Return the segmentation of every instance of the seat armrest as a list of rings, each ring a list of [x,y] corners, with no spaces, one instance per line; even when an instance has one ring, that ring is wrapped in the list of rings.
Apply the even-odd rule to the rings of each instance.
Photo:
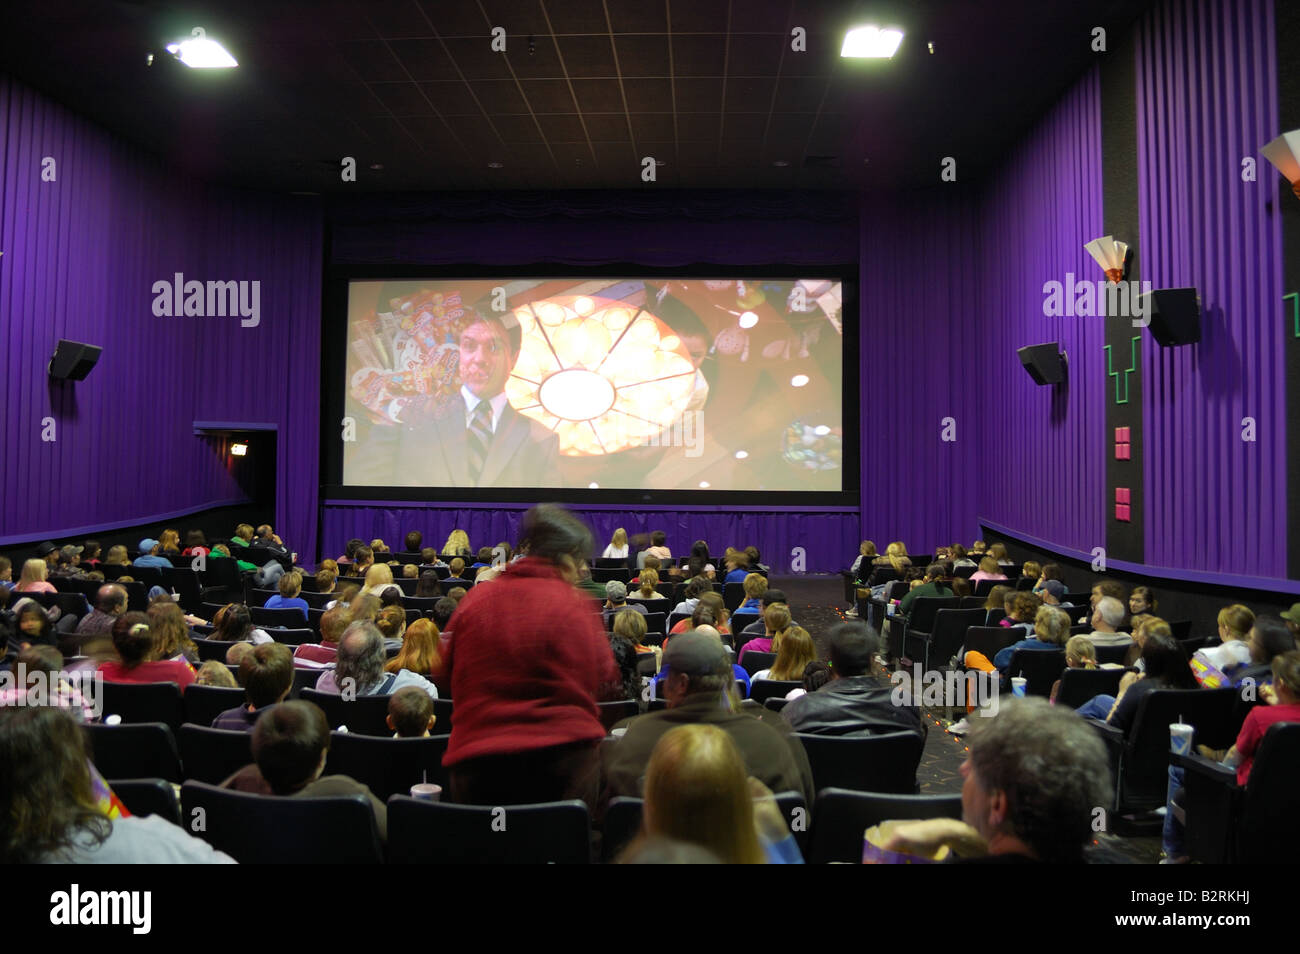
[[[1236,787],[1236,774],[1235,770],[1198,754],[1180,755],[1170,753],[1170,764],[1184,768],[1188,773],[1194,773],[1207,779],[1228,786]]]

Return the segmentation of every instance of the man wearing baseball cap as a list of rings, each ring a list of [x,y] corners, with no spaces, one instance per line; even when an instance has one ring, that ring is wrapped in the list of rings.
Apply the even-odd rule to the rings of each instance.
[[[1294,637],[1297,639],[1298,645],[1300,645],[1300,602],[1292,604],[1289,610],[1281,612],[1279,615],[1284,621]]]
[[[1066,590],[1064,583],[1058,580],[1047,580],[1042,583],[1038,592],[1044,604],[1050,606],[1071,607],[1075,605],[1065,600]]]
[[[49,578],[77,579],[85,579],[85,574],[80,567],[80,555],[84,549],[80,546],[67,545],[58,550],[58,566],[49,572]]]
[[[602,749],[605,796],[642,796],[641,783],[651,754],[660,738],[671,729],[684,724],[711,724],[730,734],[744,760],[747,772],[775,791],[798,791],[807,801],[813,798],[815,789],[806,752],[795,736],[744,712],[733,690],[734,678],[730,660],[718,636],[691,630],[673,638],[664,654],[664,666],[671,670],[665,684],[664,694],[668,708],[632,718],[622,739]]]
[[[152,538],[145,538],[140,541],[139,548],[140,555],[132,564],[136,566],[147,567],[172,568],[172,563],[168,559],[159,555],[160,542]]]

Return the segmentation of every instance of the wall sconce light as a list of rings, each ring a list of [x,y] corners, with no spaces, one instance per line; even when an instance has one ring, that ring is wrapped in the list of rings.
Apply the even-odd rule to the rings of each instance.
[[[1300,199],[1300,128],[1283,134],[1261,148],[1261,152],[1291,185],[1296,196]]]
[[[1084,247],[1100,266],[1109,281],[1118,284],[1126,275],[1131,257],[1131,251],[1127,243],[1116,240],[1111,236],[1105,236],[1086,243]]]
[[[248,443],[233,443],[230,448],[232,456],[238,456],[242,457],[247,455],[248,449]]]

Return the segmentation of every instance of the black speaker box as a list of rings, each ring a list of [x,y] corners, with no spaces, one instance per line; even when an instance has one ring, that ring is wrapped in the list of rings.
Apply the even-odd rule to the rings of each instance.
[[[1143,313],[1149,318],[1149,329],[1157,342],[1163,346],[1176,346],[1201,342],[1200,305],[1195,287],[1194,288],[1156,289],[1138,298],[1148,310]]]
[[[1063,382],[1065,378],[1065,356],[1060,352],[1058,342],[1018,348],[1018,358],[1037,385],[1051,385]]]
[[[55,379],[83,381],[96,364],[102,351],[101,347],[60,338],[49,364],[49,375]]]

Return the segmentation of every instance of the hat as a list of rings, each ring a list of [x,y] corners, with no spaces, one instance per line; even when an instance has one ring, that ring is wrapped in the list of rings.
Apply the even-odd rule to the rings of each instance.
[[[606,595],[609,600],[616,603],[623,602],[627,596],[627,589],[625,584],[618,580],[611,580],[606,583]]]
[[[670,668],[675,673],[683,673],[694,676],[715,674],[728,664],[728,656],[719,638],[691,631],[679,635],[672,638],[663,658],[664,665]]]
[[[1066,593],[1065,585],[1060,580],[1046,580],[1041,587],[1041,591],[1051,593],[1052,596],[1059,601]]]
[[[149,554],[153,549],[155,547],[159,545],[159,541],[152,538],[145,538],[140,541],[138,548],[141,554]]]
[[[1281,618],[1293,623],[1300,624],[1300,602],[1292,604],[1290,609],[1279,614]]]
[[[66,562],[71,562],[73,558],[80,554],[84,548],[80,546],[66,545],[60,549],[60,558]]]
[[[57,549],[57,548],[51,541],[45,541],[38,545],[36,552],[39,557],[43,558]]]

